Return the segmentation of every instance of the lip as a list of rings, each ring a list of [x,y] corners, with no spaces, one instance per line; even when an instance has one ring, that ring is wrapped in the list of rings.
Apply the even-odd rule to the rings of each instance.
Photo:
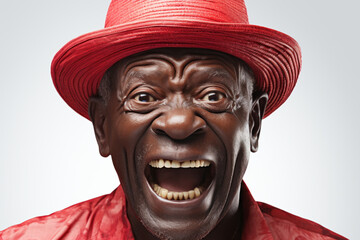
[[[174,151],[170,153],[155,154],[150,156],[147,156],[144,161],[143,172],[143,180],[145,188],[144,190],[150,193],[152,199],[160,204],[164,204],[161,206],[182,207],[180,208],[186,207],[190,208],[198,206],[200,202],[203,202],[205,198],[209,195],[209,193],[214,191],[214,187],[216,180],[216,170],[217,162],[215,157],[210,153],[195,154],[191,154],[184,152]],[[154,160],[160,160],[158,159],[171,160],[177,161],[181,163],[186,161],[197,160],[205,160],[210,162],[210,174],[212,175],[211,180],[208,186],[204,190],[199,197],[193,199],[181,200],[182,201],[174,200],[169,200],[161,197],[157,195],[151,186],[146,175],[146,168],[150,167],[149,163]],[[177,152],[176,156],[174,156],[174,152]]]

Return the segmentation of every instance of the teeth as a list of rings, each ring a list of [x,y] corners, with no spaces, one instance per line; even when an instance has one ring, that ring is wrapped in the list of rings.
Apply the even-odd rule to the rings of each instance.
[[[171,200],[172,198],[173,200],[173,192],[168,192],[167,195],[167,199]]]
[[[162,167],[169,168],[195,168],[206,167],[210,166],[210,162],[206,160],[194,160],[181,162],[173,160],[166,160],[160,159],[158,160],[154,160],[149,163],[150,166],[154,168],[164,168]]]
[[[179,195],[179,193],[178,192],[174,192],[173,195],[173,199],[176,200],[178,199]]]
[[[165,163],[165,168],[171,168],[172,164],[169,160],[166,160]]]
[[[164,160],[162,159],[160,159],[157,164],[158,168],[163,168],[165,165]]]
[[[185,200],[198,198],[201,194],[202,190],[203,191],[201,187],[199,188],[197,187],[192,190],[188,191],[180,192],[168,191],[167,189],[163,188],[156,184],[153,184],[152,186],[157,195],[165,199],[172,200]]]
[[[201,193],[199,188],[196,187],[194,190],[195,197],[199,197]]]
[[[194,199],[195,195],[195,194],[194,190],[192,190],[188,192],[189,194],[189,199]]]
[[[168,192],[168,190],[164,188],[161,188],[160,195],[162,198],[167,198]]]
[[[190,166],[190,161],[186,161],[181,164],[181,168],[189,168]]]
[[[174,168],[180,168],[181,165],[180,162],[176,161],[172,161],[171,167]]]
[[[201,160],[196,160],[196,164],[195,167],[198,168],[201,166],[200,161]]]

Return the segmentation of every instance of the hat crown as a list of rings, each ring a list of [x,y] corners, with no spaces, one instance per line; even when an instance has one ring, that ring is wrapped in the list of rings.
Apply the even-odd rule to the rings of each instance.
[[[204,21],[209,22],[238,23],[248,24],[248,19],[246,7],[243,0],[162,0],[112,0],[108,10],[105,25],[105,27],[110,27],[132,22],[141,21],[172,19],[179,20]]]

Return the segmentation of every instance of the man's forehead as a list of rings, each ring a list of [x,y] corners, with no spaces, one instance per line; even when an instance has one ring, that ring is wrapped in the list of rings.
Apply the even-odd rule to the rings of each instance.
[[[132,55],[118,62],[114,67],[117,73],[123,76],[131,72],[132,75],[140,74],[142,73],[137,73],[142,70],[146,71],[157,70],[157,67],[151,65],[162,65],[167,64],[171,66],[175,72],[177,71],[181,71],[190,65],[200,71],[209,71],[210,69],[225,70],[236,77],[239,67],[242,63],[241,60],[228,54],[212,50],[193,48],[161,48]]]
[[[172,58],[178,61],[181,61],[181,59],[191,56],[196,56],[200,58],[213,57],[217,57],[225,59],[231,62],[237,62],[240,60],[239,59],[233,56],[226,53],[214,50],[209,49],[193,48],[157,48],[159,49],[154,49],[138,53],[127,57],[122,60],[127,61],[131,59],[135,59],[154,56],[154,55],[159,54]]]

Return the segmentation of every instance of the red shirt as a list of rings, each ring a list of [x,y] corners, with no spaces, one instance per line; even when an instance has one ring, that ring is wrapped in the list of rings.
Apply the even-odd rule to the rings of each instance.
[[[70,240],[83,240],[87,239],[98,240],[134,240],[130,224],[127,218],[126,211],[126,202],[124,193],[121,186],[120,186],[110,194],[79,203],[60,211],[47,216],[37,217],[11,227],[0,232],[0,240],[16,240],[20,239],[27,240],[57,240],[61,239]],[[253,198],[246,185],[243,182],[241,190],[241,216],[242,240],[276,240],[281,239],[292,240],[320,239],[322,240],[339,239],[347,239],[313,222],[293,215],[264,203],[256,202]]]

